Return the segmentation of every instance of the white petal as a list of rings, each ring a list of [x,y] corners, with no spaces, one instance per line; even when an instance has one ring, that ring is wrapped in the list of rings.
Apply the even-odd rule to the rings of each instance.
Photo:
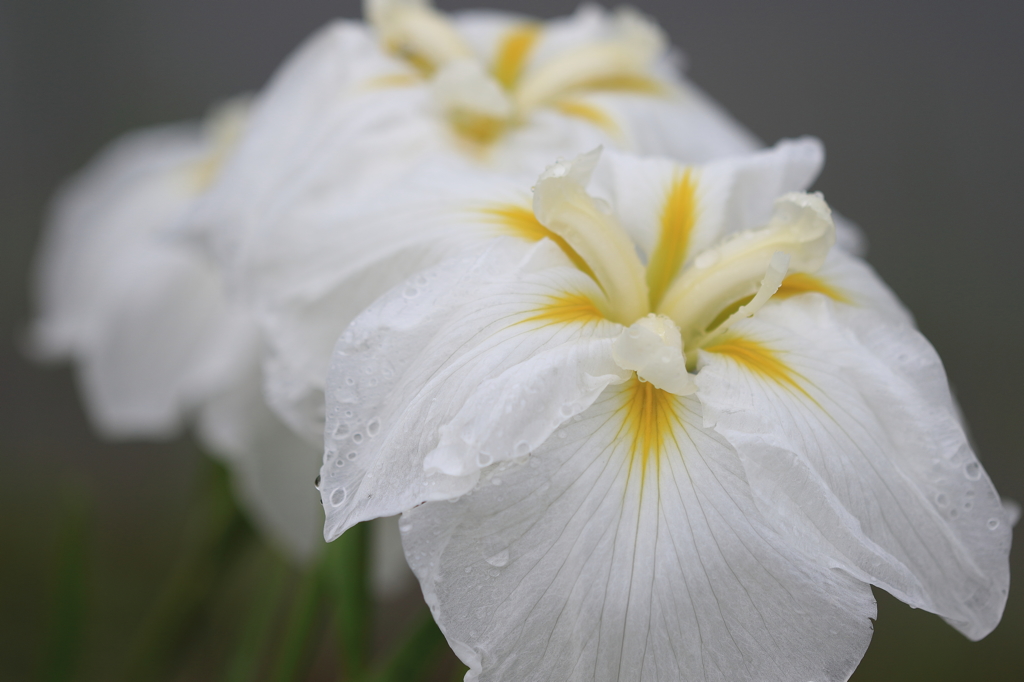
[[[970,448],[955,413],[941,363],[926,340],[909,325],[891,323],[871,310],[837,305],[824,296],[799,296],[762,310],[757,317],[734,326],[736,337],[702,354],[696,381],[708,421],[736,447],[767,513],[832,552],[838,565],[915,606],[938,613],[969,637],[976,639],[988,633],[998,621],[1007,595],[1009,524],[996,492]]]
[[[521,456],[540,444],[558,425],[586,407],[608,383],[626,378],[611,358],[611,341],[621,328],[601,319],[592,304],[583,314],[549,314],[555,304],[570,291],[596,298],[601,294],[594,282],[577,270],[551,241],[545,240],[532,247],[510,239],[499,242],[479,256],[469,256],[461,262],[448,262],[422,275],[410,300],[399,287],[356,319],[338,342],[328,378],[326,442],[327,452],[322,473],[322,492],[328,516],[326,534],[330,539],[358,520],[397,513],[428,499],[445,499],[463,494],[475,483],[481,465]]]
[[[41,355],[66,357],[93,337],[103,315],[111,288],[108,273],[134,265],[133,251],[176,223],[195,197],[197,187],[190,179],[188,168],[200,162],[207,148],[199,125],[175,125],[135,132],[118,139],[60,189],[52,204],[35,269],[35,295],[39,318],[33,322],[33,341]]]
[[[775,200],[786,192],[805,190],[818,174],[823,160],[821,144],[812,137],[781,142],[773,148],[756,153],[722,159],[700,167],[691,166],[693,205],[693,227],[689,230],[687,252],[682,259],[684,264],[727,234],[762,227],[771,217]],[[590,189],[595,195],[606,199],[622,223],[649,259],[658,244],[670,194],[675,183],[689,168],[669,159],[644,157],[608,151],[597,167]]]
[[[840,315],[846,310],[854,314],[860,310],[872,310],[893,324],[914,325],[913,317],[896,296],[865,261],[848,255],[844,250],[836,248],[830,251],[823,265],[811,275],[804,274],[791,276],[772,300],[778,302],[803,292],[825,296],[837,304],[837,311]]]
[[[211,454],[222,457],[228,462],[238,498],[255,523],[271,542],[296,561],[308,562],[323,546],[321,530],[324,516],[314,482],[322,461],[322,449],[310,445],[295,434],[268,409],[263,399],[258,357],[253,357],[253,366],[246,380],[240,381],[204,405],[199,415],[197,428],[201,439]]]
[[[98,327],[92,339],[76,353],[87,406],[98,427],[111,437],[166,436],[174,432],[192,409],[241,374],[257,331],[243,311],[229,304],[219,276],[189,244],[152,238],[149,242],[117,256],[133,262],[112,263],[105,275],[111,288],[104,292],[103,309],[96,311]]]
[[[457,655],[471,668],[466,680],[693,680],[740,681],[847,680],[870,639],[874,604],[867,586],[786,545],[760,518],[734,452],[721,438],[703,428],[695,399],[671,397],[674,421],[658,452],[645,457],[633,450],[623,424],[624,404],[638,383],[609,387],[599,401],[524,461],[488,468],[475,490],[455,502],[429,502],[402,515],[405,550],[435,617]]]
[[[396,152],[405,157],[407,141],[424,139],[423,126],[436,138],[436,127],[423,109],[430,96],[425,85],[398,88],[375,86],[376,79],[413,74],[408,66],[384,53],[364,25],[338,20],[317,31],[287,59],[255,102],[248,127],[236,153],[225,166],[218,181],[191,216],[192,228],[209,236],[223,262],[235,264],[251,231],[294,193],[316,192],[340,183],[351,195],[367,185],[376,187],[382,177],[391,177]],[[360,164],[350,163],[353,158],[364,159]]]

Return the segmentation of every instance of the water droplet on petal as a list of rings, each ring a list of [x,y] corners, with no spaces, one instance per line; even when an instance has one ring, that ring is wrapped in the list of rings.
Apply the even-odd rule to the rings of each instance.
[[[996,518],[992,518],[988,520],[987,525],[988,529],[993,531],[997,529],[1000,525],[1000,521]]]
[[[943,507],[947,506],[949,501],[948,496],[944,493],[940,493],[935,497],[936,504]]]
[[[337,506],[341,504],[344,500],[346,496],[346,491],[342,488],[338,488],[331,493],[330,500],[332,505]]]
[[[979,463],[975,462],[968,462],[964,468],[964,474],[967,479],[972,480],[978,480],[981,475],[981,468]]]
[[[352,451],[346,454],[347,459],[351,461],[356,459],[357,455],[357,452],[353,451]]]
[[[320,485],[321,481],[321,476],[317,475],[315,479],[314,484],[315,489],[319,490]]]
[[[519,441],[515,446],[514,452],[516,456],[523,456],[529,454],[530,450],[529,442],[523,441]]]
[[[478,466],[483,467],[489,466],[493,462],[493,458],[489,454],[483,453],[479,453],[477,456],[477,462]]]
[[[499,568],[507,565],[509,558],[509,553],[508,549],[505,549],[486,559],[487,563],[491,565]]]
[[[379,431],[380,427],[380,421],[374,417],[367,425],[367,432],[370,437],[374,437]]]
[[[361,443],[363,440],[363,436],[361,433],[357,432],[352,435],[352,441],[357,444]]]

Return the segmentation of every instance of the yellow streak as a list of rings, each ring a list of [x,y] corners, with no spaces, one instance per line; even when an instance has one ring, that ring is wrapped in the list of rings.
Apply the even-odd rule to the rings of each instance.
[[[662,298],[684,263],[689,246],[691,234],[697,215],[696,180],[689,168],[674,177],[661,217],[661,230],[647,269],[647,280],[649,291],[651,310],[657,310]]]
[[[545,227],[536,219],[532,209],[512,204],[504,204],[481,209],[480,213],[486,222],[497,224],[504,228],[504,233],[529,241],[534,242],[547,238],[555,242],[570,259],[576,267],[596,281],[596,277],[591,269],[583,259],[568,243],[564,238]]]
[[[436,69],[436,65],[429,57],[402,41],[393,40],[388,42],[385,47],[388,52],[400,59],[404,60],[419,71],[424,77],[428,77],[432,75]]]
[[[814,292],[823,294],[840,303],[853,305],[852,299],[839,289],[830,285],[823,279],[817,276],[805,273],[794,273],[785,278],[780,288],[773,297],[778,298],[785,298],[804,293]]]
[[[406,87],[418,84],[423,82],[422,78],[411,74],[395,73],[376,77],[366,82],[365,87],[368,89],[381,89],[397,87]]]
[[[703,350],[727,356],[751,372],[770,380],[789,390],[798,392],[817,404],[816,400],[798,383],[797,379],[805,379],[786,364],[779,356],[778,352],[768,348],[758,342],[740,337],[732,336],[719,341]]]
[[[493,70],[494,77],[507,89],[512,89],[518,80],[529,56],[540,34],[541,28],[539,24],[527,24],[510,29],[501,40]]]
[[[598,107],[578,100],[562,100],[554,103],[553,107],[562,114],[586,120],[614,136],[620,136],[621,132],[616,122],[606,113]]]
[[[631,462],[639,457],[642,470],[646,470],[646,466],[652,457],[657,458],[664,452],[666,443],[670,440],[674,425],[679,423],[679,418],[676,412],[676,396],[639,379],[635,375],[624,391],[625,399],[622,407],[625,435],[628,440]]]
[[[641,94],[656,95],[666,93],[666,87],[656,79],[641,75],[616,75],[591,79],[579,83],[574,86],[572,90],[631,92]]]
[[[539,308],[532,311],[533,315],[521,321],[520,323],[543,322],[549,324],[563,324],[578,323],[585,324],[603,320],[604,316],[598,308],[584,293],[565,293],[557,296],[550,296],[549,301]]]
[[[448,117],[451,124],[456,133],[471,143],[482,146],[488,145],[498,138],[504,131],[506,125],[504,120],[471,112],[460,110],[455,110],[450,113]]]

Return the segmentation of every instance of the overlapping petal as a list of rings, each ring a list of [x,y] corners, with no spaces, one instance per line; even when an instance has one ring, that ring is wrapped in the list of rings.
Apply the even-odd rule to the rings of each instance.
[[[972,451],[956,417],[940,361],[928,343],[910,325],[894,323],[871,310],[839,303],[820,292],[769,305],[754,318],[736,325],[727,337],[701,353],[697,382],[708,425],[725,436],[737,450],[763,508],[777,510],[782,523],[828,547],[837,565],[918,607],[938,613],[971,638],[981,638],[997,624],[1007,597],[1009,524],[997,494]]]
[[[870,639],[875,604],[866,585],[828,567],[778,535],[760,516],[738,457],[726,441],[704,425],[697,400],[660,393],[634,380],[607,389],[595,404],[557,432],[527,460],[490,467],[472,492],[453,502],[430,502],[404,513],[402,523],[407,554],[435,616],[455,651],[472,668],[466,679],[495,680],[847,680]]]
[[[607,385],[625,380],[626,374],[611,359],[611,344],[622,328],[601,318],[591,299],[602,295],[592,280],[576,269],[554,243],[546,239],[533,246],[517,240],[500,240],[486,250],[424,273],[411,292],[403,287],[393,291],[355,320],[339,341],[328,378],[329,394],[322,490],[328,517],[325,535],[332,538],[359,520],[397,513],[428,499],[443,499],[464,494],[475,484],[480,469],[494,462],[525,456],[560,424],[586,408]]]

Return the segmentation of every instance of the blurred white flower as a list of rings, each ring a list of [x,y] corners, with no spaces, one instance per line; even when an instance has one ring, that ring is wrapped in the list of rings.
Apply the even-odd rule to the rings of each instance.
[[[401,512],[406,553],[439,625],[475,680],[847,680],[869,642],[875,610],[870,584],[941,616],[973,640],[989,633],[1001,616],[1008,587],[1009,516],[963,435],[939,359],[892,294],[864,263],[836,249],[832,215],[820,195],[802,194],[821,158],[814,141],[801,141],[758,154],[697,167],[610,153],[553,165],[536,184],[531,215],[507,219],[537,232],[506,235],[421,273],[373,304],[350,325],[336,347],[327,384],[327,452],[321,474],[329,540],[360,520]]]
[[[422,224],[451,191],[411,196],[409,187],[426,175],[460,176],[471,182],[476,176],[507,175],[530,183],[553,157],[575,155],[601,144],[697,161],[754,150],[759,143],[678,73],[678,55],[669,49],[658,26],[631,9],[610,12],[590,4],[568,17],[544,22],[520,15],[481,10],[446,16],[423,1],[371,0],[365,4],[368,23],[340,20],[320,30],[285,63],[256,101],[251,125],[219,180],[190,215],[191,229],[203,235],[226,272],[232,288],[242,293],[264,331],[268,346],[267,370],[272,408],[315,444],[323,438],[323,382],[331,346],[350,319],[393,284],[452,252],[417,236]],[[293,327],[280,310],[302,305],[308,325]],[[404,210],[405,231],[397,225]]]
[[[43,358],[74,360],[89,417],[104,437],[121,438],[170,438],[192,423],[206,450],[229,463],[241,502],[266,535],[296,559],[306,560],[321,547],[322,512],[313,485],[323,453],[294,434],[268,409],[263,398],[260,333],[246,309],[227,295],[221,274],[205,252],[181,233],[182,220],[201,193],[205,192],[236,145],[247,115],[249,103],[239,100],[223,106],[201,125],[183,124],[134,132],[115,142],[62,189],[55,200],[36,268],[37,317],[31,330],[34,347]]]

